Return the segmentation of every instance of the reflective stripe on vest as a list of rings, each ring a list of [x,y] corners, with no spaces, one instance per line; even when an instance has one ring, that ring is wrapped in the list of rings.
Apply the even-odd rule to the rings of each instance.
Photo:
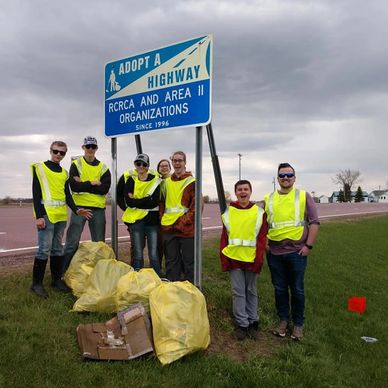
[[[170,176],[165,179],[165,186],[166,194],[165,209],[161,221],[161,225],[166,226],[172,225],[176,222],[178,218],[187,213],[189,209],[185,207],[181,204],[182,199],[185,188],[189,186],[191,183],[195,182],[195,178],[192,175],[183,180],[173,181]]]
[[[106,165],[101,162],[96,166],[92,166],[85,161],[84,157],[81,156],[74,159],[72,163],[76,166],[79,173],[80,178],[81,182],[92,181],[100,180],[101,178],[108,169]],[[105,208],[106,204],[106,199],[105,195],[89,193],[90,192],[74,192],[73,197],[74,201],[77,206],[85,206],[90,207]]]
[[[228,234],[228,245],[221,251],[224,255],[232,259],[244,262],[254,262],[256,255],[257,236],[261,228],[264,210],[256,205],[254,205],[248,209],[239,209],[231,206],[226,209],[222,216],[222,220]]]
[[[266,210],[268,217],[268,227],[269,225],[268,237],[270,240],[279,241],[286,239],[299,240],[303,234],[304,226],[307,224],[304,218],[306,202],[306,195],[305,191],[297,189],[292,189],[288,194],[279,194],[278,192],[274,192],[265,196]]]
[[[124,179],[126,183],[129,178],[132,178],[134,181],[134,190],[133,197],[138,200],[147,196],[151,196],[159,185],[161,181],[158,173],[149,169],[149,173],[155,175],[151,181],[140,181],[136,173],[128,170],[124,174]],[[157,207],[150,209],[140,209],[133,207],[127,207],[122,217],[122,222],[133,223],[142,219],[147,215],[149,211],[158,211],[159,207]]]
[[[65,190],[65,185],[68,178],[68,173],[63,167],[61,173],[50,170],[43,162],[31,164],[31,166],[35,171],[41,187],[42,195],[42,199],[41,203],[44,205],[47,215],[47,216],[51,223],[55,223],[67,220],[67,214]]]

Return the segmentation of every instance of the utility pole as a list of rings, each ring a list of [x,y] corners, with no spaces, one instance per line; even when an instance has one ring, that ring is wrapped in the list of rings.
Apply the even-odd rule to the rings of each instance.
[[[242,154],[240,153],[238,153],[239,161],[239,180],[241,180],[241,160]]]
[[[276,190],[276,185],[275,178],[274,176],[272,180],[273,186],[273,192],[277,191]]]

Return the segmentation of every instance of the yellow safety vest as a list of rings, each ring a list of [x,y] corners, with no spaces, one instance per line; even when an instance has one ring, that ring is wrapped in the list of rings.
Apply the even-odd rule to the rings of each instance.
[[[71,162],[77,167],[81,181],[81,182],[92,181],[100,180],[102,176],[108,169],[106,165],[101,162],[96,166],[92,166],[85,161],[84,157],[78,157]],[[73,197],[74,201],[77,206],[81,206],[101,208],[105,208],[106,204],[106,200],[105,195],[89,193],[90,192],[74,192]]]
[[[167,226],[172,225],[176,222],[179,217],[188,212],[189,209],[185,207],[181,204],[183,193],[186,187],[193,182],[195,182],[195,177],[190,176],[183,180],[173,181],[170,176],[165,179],[165,192],[166,196],[164,212],[161,221],[161,226]]]
[[[305,191],[293,188],[288,194],[279,194],[277,191],[265,196],[265,210],[268,216],[268,224],[269,228],[268,233],[268,240],[279,241],[286,239],[295,240],[301,240],[306,223],[304,219],[306,203],[306,193]]]
[[[134,199],[139,199],[143,198],[147,196],[151,196],[159,185],[161,181],[159,174],[155,171],[149,170],[149,173],[155,175],[153,179],[149,181],[142,181],[138,179],[137,172],[128,170],[124,173],[124,177],[125,183],[131,177],[134,181],[134,191],[133,195]],[[132,207],[127,207],[122,217],[122,221],[128,223],[133,223],[144,218],[148,213],[150,211],[158,211],[159,207],[158,206],[152,209],[140,209]]]
[[[31,165],[32,169],[32,173],[34,168],[39,181],[42,193],[42,204],[44,205],[48,218],[51,223],[56,223],[62,221],[67,221],[67,211],[66,204],[65,185],[69,175],[63,167],[60,173],[52,171],[46,166],[44,162],[39,162]]]
[[[232,206],[228,207],[222,215],[222,220],[228,234],[228,244],[222,251],[223,254],[229,258],[244,262],[254,262],[256,255],[256,250],[257,236],[261,228],[264,210],[256,205],[254,205],[248,209],[239,209]]]

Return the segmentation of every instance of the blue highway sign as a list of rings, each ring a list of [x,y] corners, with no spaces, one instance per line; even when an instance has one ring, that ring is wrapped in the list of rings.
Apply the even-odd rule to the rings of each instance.
[[[211,91],[212,69],[212,35],[206,35],[134,56],[118,60],[107,64],[105,68],[105,136],[114,137],[119,135],[171,128],[207,125],[211,120]]]

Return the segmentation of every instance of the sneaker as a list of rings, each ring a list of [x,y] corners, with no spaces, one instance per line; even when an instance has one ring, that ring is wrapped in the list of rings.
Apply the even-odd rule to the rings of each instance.
[[[250,323],[248,327],[248,331],[247,333],[248,337],[254,340],[257,340],[257,335],[259,324],[258,326],[258,321],[257,321]]]
[[[281,337],[285,337],[286,335],[288,324],[288,322],[286,321],[280,321],[278,325],[276,327],[272,329],[272,333],[277,336]]]
[[[234,335],[237,340],[241,341],[245,339],[247,337],[248,333],[248,327],[244,327],[238,326],[234,331]]]
[[[291,335],[291,339],[296,340],[294,341],[299,341],[303,339],[303,327],[299,326],[294,326],[294,327],[293,331]]]

